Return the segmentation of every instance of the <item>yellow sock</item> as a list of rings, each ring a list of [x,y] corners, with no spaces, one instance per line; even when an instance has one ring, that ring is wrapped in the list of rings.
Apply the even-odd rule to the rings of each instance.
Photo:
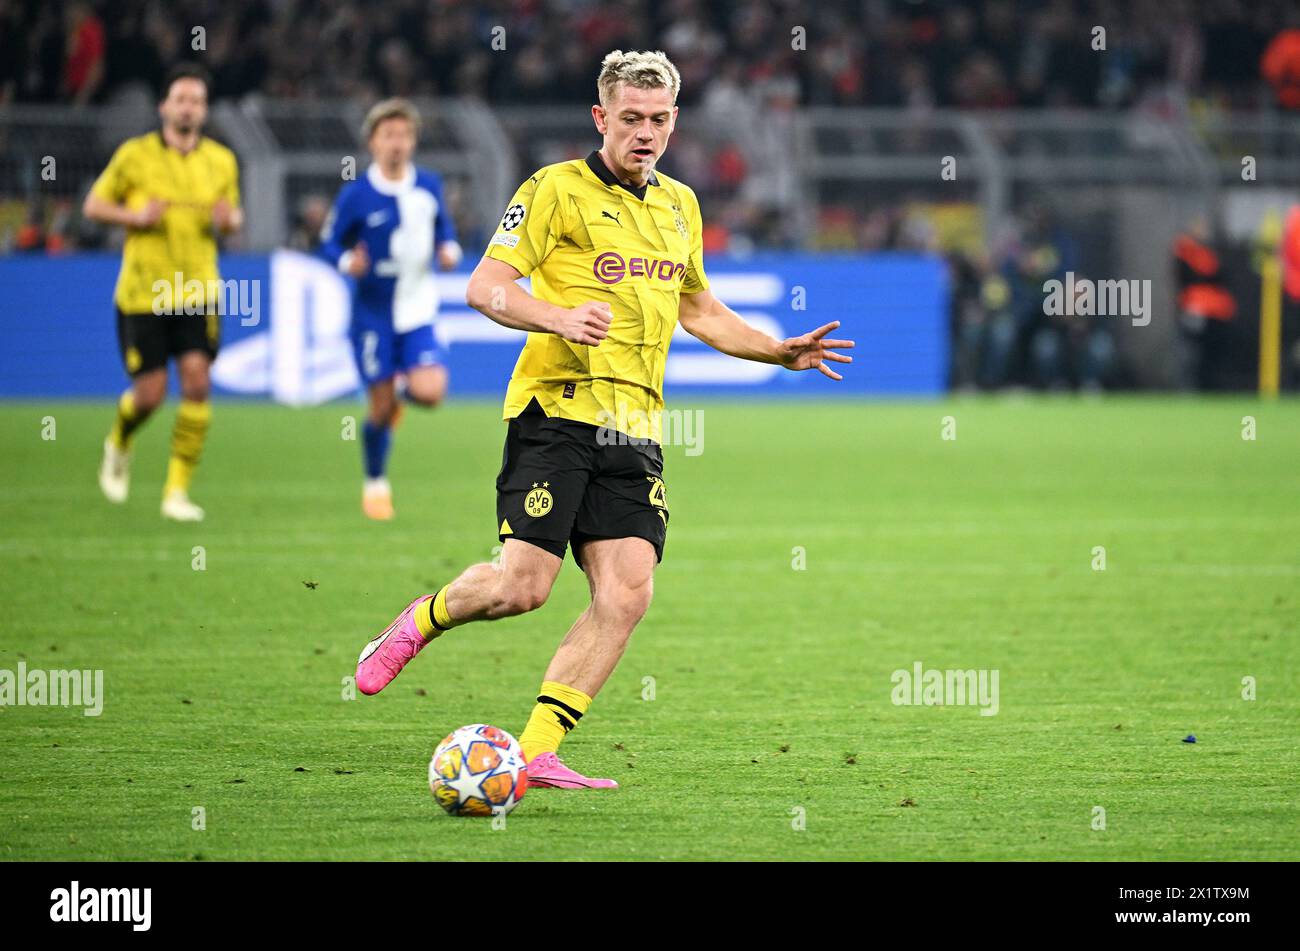
[[[447,609],[446,602],[449,585],[444,585],[433,597],[428,599],[418,606],[415,612],[415,619],[418,631],[427,640],[431,640],[461,623],[452,619]]]
[[[192,477],[201,455],[211,416],[211,404],[207,401],[182,400],[179,406],[173,432],[172,444],[164,495],[177,490],[188,492]]]
[[[115,447],[121,451],[128,451],[131,446],[134,432],[143,422],[145,417],[137,412],[132,389],[127,389],[121,396],[118,403],[115,419],[110,432],[110,439]]]
[[[592,701],[591,697],[579,690],[553,681],[543,681],[537,701],[520,739],[526,761],[530,761],[539,754],[546,752],[555,752],[569,731],[573,729],[589,708]]]

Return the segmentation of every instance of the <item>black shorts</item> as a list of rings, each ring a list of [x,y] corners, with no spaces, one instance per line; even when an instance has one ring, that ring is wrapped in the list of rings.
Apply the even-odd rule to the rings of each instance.
[[[583,422],[547,417],[534,400],[519,416],[509,420],[501,470],[497,480],[497,516],[500,540],[517,537],[563,558],[568,543],[574,545],[574,557],[581,567],[578,546],[589,539],[641,537],[653,544],[658,560],[662,560],[669,513],[666,505],[661,448],[654,442],[619,441],[603,445],[597,434],[609,437],[610,431]]]
[[[151,313],[125,313],[117,309],[117,327],[119,347],[124,366],[131,377],[167,366],[168,359],[189,351],[203,351],[214,361],[219,349],[219,314],[156,315]]]

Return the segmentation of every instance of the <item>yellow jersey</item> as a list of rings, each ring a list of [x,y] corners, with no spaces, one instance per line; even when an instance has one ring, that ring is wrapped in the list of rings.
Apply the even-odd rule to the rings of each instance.
[[[122,142],[91,189],[93,194],[136,211],[145,207],[153,197],[168,204],[159,223],[150,229],[128,229],[114,300],[123,313],[180,312],[193,299],[184,286],[186,282],[202,282],[206,304],[216,304],[221,298],[213,284],[220,280],[217,265],[217,244],[210,215],[218,198],[237,208],[240,201],[237,160],[230,149],[204,136],[187,155],[167,146],[158,131]]]
[[[555,334],[530,332],[512,375],[505,400],[504,419],[514,418],[535,398],[546,415],[611,427],[637,438],[658,438],[665,361],[678,316],[680,294],[699,292],[709,287],[702,260],[702,226],[698,202],[692,189],[656,171],[639,190],[619,183],[595,150],[587,158],[548,166],[535,173],[517,190],[484,254],[509,264],[531,279],[532,295],[567,309],[588,301],[609,303],[612,317],[607,337],[596,347],[572,343]]]

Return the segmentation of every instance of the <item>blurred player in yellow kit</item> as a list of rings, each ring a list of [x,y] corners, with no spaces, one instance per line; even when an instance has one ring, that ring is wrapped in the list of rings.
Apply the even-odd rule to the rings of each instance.
[[[173,68],[162,91],[160,130],[127,140],[116,151],[84,202],[83,213],[87,218],[128,229],[114,298],[120,352],[132,385],[122,395],[105,447],[98,482],[109,501],[122,504],[129,494],[130,451],[134,434],[164,400],[168,383],[168,359],[176,361],[181,391],[161,509],[163,516],[180,521],[200,521],[205,513],[189,499],[189,488],[205,442],[210,418],[210,366],[218,351],[221,292],[217,267],[217,237],[242,229],[237,162],[231,150],[201,134],[207,116],[208,78],[198,66],[184,65]],[[201,301],[190,289],[201,285]]]

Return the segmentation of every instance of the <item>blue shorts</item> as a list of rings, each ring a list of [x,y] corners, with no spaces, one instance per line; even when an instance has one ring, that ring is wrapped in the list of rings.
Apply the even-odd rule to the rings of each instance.
[[[350,334],[357,369],[364,384],[368,386],[418,367],[439,365],[444,362],[443,355],[436,342],[432,325],[426,325],[405,333],[396,333],[390,319],[359,319],[355,311]]]

